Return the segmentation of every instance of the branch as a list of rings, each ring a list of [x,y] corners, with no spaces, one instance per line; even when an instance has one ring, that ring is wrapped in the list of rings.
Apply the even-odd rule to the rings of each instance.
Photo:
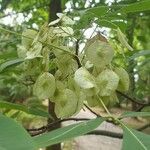
[[[123,134],[122,133],[118,133],[110,131],[102,130],[94,130],[84,135],[94,135],[107,136],[112,138],[116,138],[121,139],[123,138]],[[142,131],[147,128],[150,127],[150,124],[147,124],[135,130]],[[39,131],[34,133],[31,133],[30,132],[31,136],[36,136],[45,132],[47,131],[41,130],[43,131]],[[76,122],[76,120],[78,118],[74,118]]]
[[[47,129],[52,126],[57,124],[58,123],[64,122],[67,121],[86,121],[91,119],[85,118],[68,118],[66,119],[58,120],[49,124],[46,126],[45,126],[38,128],[30,129],[26,129],[29,133],[30,131],[31,136],[36,136],[41,134],[47,132]],[[117,133],[109,131],[101,130],[96,130],[92,131],[84,135],[97,135],[108,136],[114,138],[118,138],[120,139],[124,136],[120,133]]]
[[[68,121],[86,121],[91,119],[85,118],[65,118],[67,119],[63,119],[57,120],[48,124],[45,126],[40,127],[40,128],[26,129],[26,130],[30,132],[35,131],[37,131],[46,130],[52,126],[56,125],[56,124]]]
[[[84,104],[85,107],[92,113],[98,117],[102,117],[101,116],[92,110],[88,105]]]
[[[143,131],[145,129],[150,127],[150,123],[147,124],[137,129],[139,131]]]
[[[142,103],[141,101],[131,97],[117,90],[116,91],[117,93],[131,101],[140,105],[142,105],[146,106],[150,105],[150,103],[146,103],[143,101]]]
[[[76,44],[75,51],[75,55],[79,56],[78,55],[79,51],[79,41],[81,40],[77,39]]]
[[[85,118],[68,118],[66,119],[58,120],[49,124],[46,126],[45,126],[38,128],[31,129],[27,129],[28,132],[30,132],[31,136],[36,136],[41,134],[47,132],[47,129],[52,126],[57,125],[55,124],[67,121],[86,121],[91,119]],[[110,131],[102,130],[94,130],[84,135],[96,135],[107,136],[109,137],[122,139],[123,138],[123,134],[122,133],[118,133]],[[141,131],[149,127],[150,127],[150,124],[149,123],[145,125],[135,130]]]
[[[123,134],[121,133],[117,133],[109,131],[103,130],[96,130],[92,131],[86,134],[87,135],[95,135],[108,136],[109,137],[122,139],[123,138]]]
[[[136,111],[136,112],[140,111],[145,107],[148,105],[142,105],[134,111]]]
[[[92,131],[82,136],[91,135],[96,135],[107,136],[113,138],[117,138],[122,139],[123,138],[123,134],[121,133],[117,133],[109,131],[103,130],[96,130]],[[45,132],[41,131],[40,132],[32,133],[31,132],[31,136],[36,136]]]
[[[75,58],[77,62],[78,66],[78,68],[82,67],[82,65],[80,61],[78,56],[79,52],[79,45],[80,39],[77,39],[75,49]]]

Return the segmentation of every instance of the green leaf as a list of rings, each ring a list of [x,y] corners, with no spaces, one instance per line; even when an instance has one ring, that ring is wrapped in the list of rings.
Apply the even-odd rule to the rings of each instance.
[[[143,133],[137,131],[133,129],[127,128],[129,127],[124,126],[123,129],[124,134],[123,135],[123,143],[122,150],[148,150],[150,149],[150,145],[149,140],[150,142],[150,136]]]
[[[33,88],[33,92],[35,96],[36,95],[38,98],[44,100],[42,99],[46,99],[49,98],[53,96],[56,88],[55,79],[53,75],[47,72],[44,73],[37,78],[39,79],[37,79],[35,84]]]
[[[25,130],[23,127],[13,120],[4,116],[0,114],[0,150],[37,150],[36,145],[32,138],[30,136]]]
[[[93,130],[99,126],[104,120],[103,118],[96,118],[98,119],[93,119],[89,121],[76,124],[70,125],[66,127],[61,128],[48,133],[46,133],[40,136],[34,137],[34,141],[36,142],[39,148],[48,146],[56,144],[72,138],[76,138],[75,137],[83,135]]]
[[[116,29],[119,27],[110,21],[102,19],[99,19],[95,21],[101,26],[104,26],[109,28]]]
[[[5,148],[0,146],[0,150],[7,150]]]
[[[30,108],[26,106],[18,104],[8,102],[4,101],[0,101],[0,108],[12,109],[21,111],[29,114],[43,117],[51,117],[52,118],[46,111],[36,108],[31,108],[33,107]]]
[[[148,0],[145,0],[138,2],[123,6],[123,8],[119,11],[122,12],[126,13],[139,12],[146,11],[150,10],[150,1]]]
[[[127,23],[123,22],[125,21],[112,20],[108,21],[110,20],[107,20],[99,18],[99,20],[98,18],[95,22],[101,26],[101,27],[105,27],[113,29],[117,29],[118,27],[122,30],[123,30],[124,32],[127,27]]]
[[[94,78],[88,71],[88,70],[85,69],[87,68],[82,67],[78,69],[75,73],[74,79],[75,81],[81,88],[86,89],[92,88],[95,87],[95,83]]]
[[[0,53],[0,59],[4,59],[5,60],[9,58],[10,59],[16,58],[17,56],[17,52],[15,51],[4,51]]]
[[[106,15],[107,11],[108,13],[109,7],[107,6],[97,6],[99,7],[95,7],[87,9],[86,12],[89,12],[97,16],[98,17],[105,15]]]
[[[125,112],[122,114],[121,115],[119,118],[133,117],[150,117],[150,112]]]
[[[129,61],[133,60],[138,57],[147,55],[150,56],[150,50],[143,50],[141,51],[140,51],[136,53],[133,54],[129,59]]]
[[[1,64],[0,65],[0,72],[4,71],[6,68],[14,66],[23,62],[24,60],[19,58],[15,58],[17,59],[9,60]]]

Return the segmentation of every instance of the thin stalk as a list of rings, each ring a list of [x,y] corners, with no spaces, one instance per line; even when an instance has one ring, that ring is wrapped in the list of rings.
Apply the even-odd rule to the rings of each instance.
[[[110,112],[107,108],[106,106],[99,96],[97,95],[100,102],[105,110],[109,116],[113,118],[112,114]]]

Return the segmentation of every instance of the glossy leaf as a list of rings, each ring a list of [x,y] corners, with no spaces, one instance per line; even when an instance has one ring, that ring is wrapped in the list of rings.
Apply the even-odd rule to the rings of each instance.
[[[150,5],[150,1],[148,0],[144,0],[142,1],[141,1],[130,4],[127,5],[122,7],[123,8],[119,11],[121,12],[128,13],[139,12],[146,11],[150,10],[150,6],[149,8]]]
[[[50,117],[51,119],[51,117],[46,111],[36,108],[31,107],[31,108],[24,105],[17,104],[4,101],[0,101],[0,108],[2,108],[14,110],[18,110],[29,114],[43,117]]]
[[[150,56],[150,50],[143,50],[141,51],[140,51],[136,53],[133,54],[129,59],[130,61],[133,60],[138,57],[143,56]]]
[[[76,124],[70,125],[66,127],[61,128],[50,132],[42,135],[40,136],[34,137],[34,141],[37,143],[39,148],[42,147],[44,147],[56,144],[72,138],[76,138],[75,137],[83,135],[93,130],[99,126],[104,120],[103,118],[96,118],[98,119],[94,119],[89,121]]]
[[[106,15],[106,14],[109,9],[109,7],[107,6],[98,6],[100,7],[95,7],[87,9],[86,12],[94,13],[97,17],[99,17],[105,15]]]
[[[36,150],[37,148],[35,143],[28,133],[27,133],[23,127],[13,120],[4,116],[0,114],[0,150]]]
[[[125,113],[121,114],[120,118],[133,117],[150,117],[150,112],[123,112]]]
[[[127,128],[129,127],[124,127],[123,130],[123,143],[122,150],[127,150],[131,149],[132,150],[149,150],[150,148],[149,140],[150,142],[150,136],[146,134],[140,132],[133,129]]]
[[[0,65],[0,72],[4,71],[6,68],[14,66],[23,62],[24,60],[19,58],[15,58],[17,59],[9,60],[1,64]]]

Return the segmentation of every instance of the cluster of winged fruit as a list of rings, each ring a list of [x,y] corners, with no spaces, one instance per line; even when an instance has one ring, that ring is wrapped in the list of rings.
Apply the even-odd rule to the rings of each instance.
[[[74,32],[72,28],[74,21],[62,14],[58,14],[59,18],[53,22],[48,25],[47,24],[43,25],[39,31],[28,29],[22,33],[22,44],[18,48],[18,56],[24,59],[24,67],[26,70],[26,75],[30,75],[35,81],[34,85],[32,86],[33,90],[33,94],[40,100],[48,99],[55,103],[55,112],[58,118],[66,118],[71,116],[79,112],[82,108],[85,102],[92,107],[98,106],[102,107],[101,100],[107,106],[111,106],[118,101],[116,93],[116,90],[123,91],[127,91],[129,87],[129,77],[127,72],[123,68],[113,67],[111,63],[114,55],[114,50],[105,38],[101,38],[101,36],[97,35],[91,39],[87,41],[84,49],[84,53],[80,54],[80,51],[78,56],[75,55],[75,48],[68,45],[70,39],[74,39]],[[82,66],[78,65],[77,59],[80,61]],[[61,26],[59,25],[61,22]]]

